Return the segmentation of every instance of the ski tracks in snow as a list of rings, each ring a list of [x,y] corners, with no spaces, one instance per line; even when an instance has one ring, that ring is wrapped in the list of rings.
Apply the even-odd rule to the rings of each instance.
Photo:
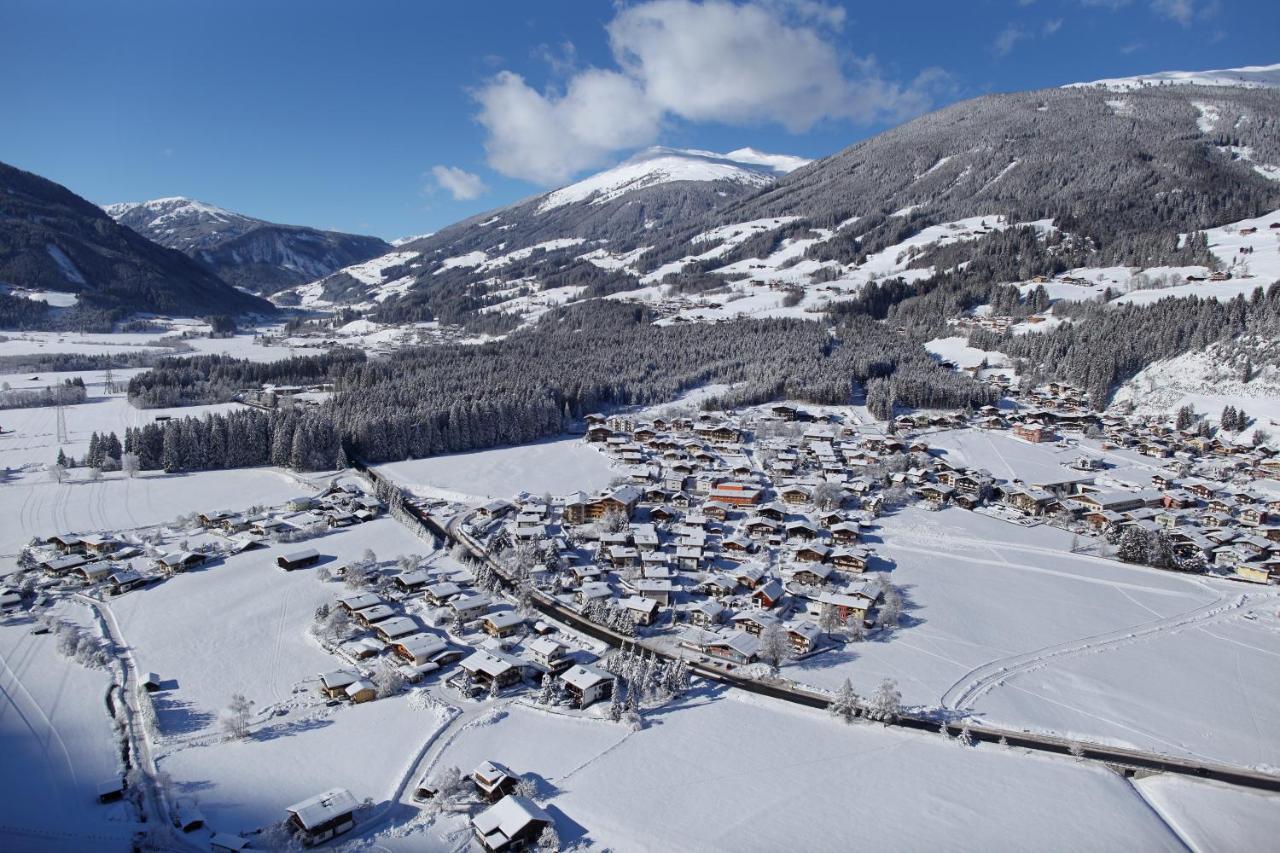
[[[1204,606],[1173,616],[1140,625],[1099,634],[992,661],[974,669],[953,684],[942,696],[942,705],[951,710],[972,709],[973,703],[988,692],[1013,677],[1043,668],[1056,661],[1140,641],[1155,635],[1218,620],[1244,606],[1249,596],[1224,596]]]

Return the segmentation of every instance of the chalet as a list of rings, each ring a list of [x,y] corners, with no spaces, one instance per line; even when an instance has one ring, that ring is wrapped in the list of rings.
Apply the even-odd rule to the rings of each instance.
[[[311,566],[319,562],[320,554],[314,549],[307,549],[280,556],[277,559],[277,565],[285,570],[290,571]]]
[[[365,628],[371,628],[376,624],[397,615],[398,611],[386,604],[381,603],[357,611],[353,614],[356,621]]]
[[[808,489],[798,485],[794,485],[783,488],[779,493],[781,500],[790,505],[798,505],[808,503],[811,499],[811,494]]]
[[[659,603],[655,600],[640,595],[634,595],[619,599],[618,607],[629,615],[636,625],[651,625],[656,620],[659,609]]]
[[[727,553],[746,555],[756,551],[756,544],[749,539],[742,536],[734,536],[722,541],[721,546],[722,550]]]
[[[734,626],[739,630],[758,637],[768,628],[779,623],[778,618],[773,614],[765,610],[748,610],[734,615],[731,620]]]
[[[532,848],[545,827],[553,824],[552,818],[540,807],[525,797],[512,794],[503,798],[471,819],[473,835],[480,846],[490,853],[503,853]]]
[[[213,833],[209,839],[210,848],[213,853],[238,853],[250,849],[250,841],[240,836],[227,833]]]
[[[145,585],[150,579],[131,568],[127,568],[109,574],[107,591],[111,596],[120,595],[131,590]]]
[[[607,582],[601,581],[590,581],[582,583],[575,596],[579,603],[584,606],[594,600],[603,599],[609,599],[613,597],[613,590]]]
[[[420,628],[413,618],[400,616],[387,619],[379,622],[373,626],[373,630],[385,643],[419,632]]]
[[[68,554],[63,556],[48,558],[41,561],[39,565],[47,574],[55,576],[62,576],[90,562],[89,558],[82,554]]]
[[[360,680],[360,676],[356,672],[349,670],[336,670],[320,675],[321,691],[330,698],[345,698],[346,688]]]
[[[475,684],[486,689],[495,682],[500,689],[520,681],[529,665],[517,658],[498,651],[478,650],[458,664],[463,672],[470,676]]]
[[[639,595],[653,600],[664,606],[669,605],[675,589],[671,581],[667,579],[653,578],[643,578],[631,582],[629,586]]]
[[[955,493],[954,487],[940,484],[925,484],[918,489],[918,492],[921,497],[930,503],[940,505],[947,503]]]
[[[713,627],[719,625],[724,619],[728,609],[720,602],[713,600],[697,602],[688,611],[689,621],[696,625],[707,627]]]
[[[89,535],[82,538],[83,549],[85,553],[93,556],[100,557],[108,556],[121,547],[121,543],[109,537],[98,535]]]
[[[732,595],[737,588],[738,582],[734,579],[725,575],[714,575],[699,583],[697,587],[698,591],[714,598],[726,597]]]
[[[442,639],[434,635],[426,633],[416,633],[398,639],[392,646],[394,653],[412,665],[418,666],[430,661],[448,648],[448,644]]]
[[[170,575],[186,571],[203,564],[208,559],[204,553],[184,551],[163,555],[155,561],[156,568],[166,575]]]
[[[1044,490],[1014,485],[1002,487],[1003,500],[1007,505],[1025,514],[1035,516],[1042,515],[1055,499],[1053,494]]]
[[[397,589],[402,592],[413,592],[425,587],[430,579],[428,572],[422,569],[406,572],[402,572],[394,576],[392,580]]]
[[[829,592],[825,592],[819,595],[817,602],[821,609],[831,608],[838,622],[843,625],[853,622],[864,622],[873,603],[872,599],[865,595]]]
[[[797,570],[792,577],[796,582],[810,586],[821,586],[827,582],[834,570],[833,566],[819,563],[814,563]]]
[[[525,654],[537,667],[554,673],[561,671],[572,665],[572,660],[565,655],[569,648],[565,644],[549,637],[539,637],[525,645]]]
[[[841,570],[861,573],[866,570],[868,562],[868,552],[862,548],[850,548],[846,547],[833,550],[830,556],[830,561],[833,566]]]
[[[704,556],[703,548],[695,545],[682,545],[677,547],[676,554],[677,565],[682,569],[688,571],[696,571],[700,569]]]
[[[586,517],[590,519],[599,519],[610,513],[618,513],[629,519],[637,506],[642,495],[641,489],[633,485],[623,485],[586,503]]]
[[[754,606],[764,609],[771,609],[780,602],[784,594],[782,584],[776,579],[771,579],[751,592],[751,598]]]
[[[837,544],[842,545],[852,544],[857,542],[859,538],[861,530],[861,525],[853,521],[845,521],[830,527],[832,541]]]
[[[480,616],[488,610],[492,603],[488,596],[478,593],[472,594],[455,596],[449,600],[448,606],[453,613],[455,618],[463,622],[467,622]]]
[[[709,518],[722,522],[726,520],[731,509],[730,505],[716,501],[711,501],[704,504],[702,508],[703,514]]]
[[[1239,516],[1241,523],[1251,526],[1260,526],[1268,524],[1270,516],[1267,510],[1263,507],[1254,505],[1255,506],[1247,506],[1242,508]]]
[[[802,546],[796,550],[795,557],[797,561],[809,563],[823,563],[828,559],[831,553],[832,549],[824,544],[816,543],[811,543]]]
[[[794,539],[804,541],[809,541],[814,539],[818,534],[818,528],[806,519],[798,519],[785,524],[785,532],[786,536],[789,540]]]
[[[716,635],[706,640],[702,647],[702,651],[707,655],[731,661],[738,664],[745,664],[755,660],[759,653],[760,647],[760,641],[758,637],[752,634],[741,631],[733,631],[725,635]]]
[[[765,575],[765,569],[758,565],[746,565],[737,567],[734,571],[732,576],[737,583],[749,589],[754,589],[761,581]]]
[[[820,639],[821,633],[820,629],[810,621],[797,621],[784,626],[784,629],[793,649],[798,656],[808,654],[816,648]]]
[[[78,536],[71,534],[62,534],[49,537],[45,540],[45,544],[51,545],[55,547],[60,554],[70,554],[83,553],[85,549],[84,541]]]
[[[462,588],[457,583],[450,581],[440,581],[433,583],[428,583],[422,587],[424,597],[432,604],[436,606],[442,606],[463,592]]]
[[[670,507],[664,505],[650,509],[649,514],[650,520],[656,522],[664,522],[672,520],[676,517],[675,511]]]
[[[519,631],[525,623],[524,617],[513,611],[508,610],[488,614],[484,617],[482,628],[489,635],[495,637],[506,637]]]
[[[344,692],[346,699],[354,704],[358,704],[371,701],[377,698],[377,689],[373,683],[366,679],[360,679],[347,686]]]
[[[700,424],[694,428],[695,434],[704,439],[717,444],[726,444],[739,443],[741,439],[741,433],[737,428],[730,425],[721,423],[722,424]]]
[[[760,517],[777,522],[781,522],[785,520],[789,511],[787,506],[779,502],[772,502],[759,508],[756,514]]]
[[[614,677],[610,674],[594,667],[586,665],[576,665],[562,673],[559,678],[570,698],[571,707],[584,709],[600,699],[608,698],[612,693]]]
[[[337,600],[337,606],[353,614],[358,611],[383,603],[380,597],[371,593],[361,593],[353,595],[346,596]]]
[[[1056,437],[1048,427],[1035,422],[1014,424],[1011,433],[1016,437],[1032,443],[1041,443],[1055,441]]]

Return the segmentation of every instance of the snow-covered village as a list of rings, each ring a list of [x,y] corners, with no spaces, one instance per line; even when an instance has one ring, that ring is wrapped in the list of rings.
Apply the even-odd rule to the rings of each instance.
[[[235,24],[253,18],[274,51],[298,23],[294,12],[233,2],[217,23],[180,8],[105,11],[93,3],[6,10],[30,37],[16,52],[114,64],[103,93],[137,92],[156,77],[140,46],[207,29],[180,57],[198,107],[113,101],[133,122],[220,123],[218,146],[178,139],[145,164],[123,150],[131,136],[57,75],[23,80],[40,98],[78,104],[104,146],[98,163],[40,100],[16,99],[21,124],[0,172],[0,851],[847,851],[1234,851],[1273,848],[1280,824],[1280,64],[1266,65],[1280,10],[1251,2],[1252,27],[1210,4],[1008,4],[1004,11],[933,9],[957,33],[989,28],[982,59],[940,47],[926,68],[912,48],[879,65],[870,50],[903,26],[896,11],[761,0],[638,0],[591,9],[521,8],[529,31],[476,34],[492,9],[403,8],[400,23],[358,20],[337,1],[310,9],[316,47],[372,38],[380,47],[336,80],[332,55],[249,61],[244,72],[286,87],[300,68],[373,110],[312,152],[280,141],[298,129],[267,93],[230,104],[244,80],[209,60],[255,41]],[[426,73],[438,78],[441,115],[408,117],[437,167],[375,135]],[[126,27],[127,59],[92,34]],[[1031,73],[1011,61],[1034,43],[1046,67]]]

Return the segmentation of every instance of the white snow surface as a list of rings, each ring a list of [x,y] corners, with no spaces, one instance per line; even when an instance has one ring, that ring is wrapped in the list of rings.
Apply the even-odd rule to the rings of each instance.
[[[508,498],[522,490],[538,496],[546,492],[561,495],[580,490],[588,492],[604,487],[617,475],[605,456],[578,439],[560,438],[530,444],[389,463],[375,467],[416,493],[469,503],[478,503],[494,497]]]
[[[846,726],[820,713],[734,693],[686,699],[678,710],[656,713],[639,733],[607,722],[589,722],[516,706],[495,723],[467,728],[445,748],[438,765],[471,768],[484,759],[499,760],[517,772],[537,773],[555,793],[547,800],[563,842],[588,842],[592,849],[651,851],[848,850],[856,833],[856,847],[881,850],[971,849],[976,850],[1043,849],[1058,851],[1113,849],[1178,850],[1178,841],[1119,776],[1099,768],[987,747],[965,749],[956,743],[864,725]],[[444,849],[464,819],[456,818],[398,838],[379,837],[378,844],[392,850]],[[1089,815],[1088,832],[1079,831],[1082,814]]]
[[[1274,64],[1201,71],[1167,71],[1135,76],[1103,79],[1087,82],[1069,84],[1063,88],[1094,86],[1102,86],[1115,91],[1124,91],[1158,85],[1231,86],[1245,88],[1265,88],[1280,87],[1280,64]]]
[[[604,203],[638,189],[676,181],[709,181],[726,180],[757,186],[769,185],[778,177],[810,162],[793,156],[767,154],[747,148],[724,154],[706,151],[653,147],[640,152],[621,164],[548,194],[538,208],[539,214],[565,205],[589,200],[593,203]]]

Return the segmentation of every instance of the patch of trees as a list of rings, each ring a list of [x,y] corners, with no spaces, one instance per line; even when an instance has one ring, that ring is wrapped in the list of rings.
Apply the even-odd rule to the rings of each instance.
[[[1264,290],[1259,286],[1247,300],[1242,294],[1228,301],[1193,297],[1164,299],[1146,306],[1086,303],[1057,303],[1054,313],[1071,320],[1041,333],[1022,335],[1000,334],[980,329],[969,333],[971,346],[1000,351],[1023,362],[1018,371],[1036,378],[1060,379],[1086,391],[1096,409],[1104,407],[1116,385],[1132,378],[1148,364],[1252,333],[1269,340],[1280,334],[1280,282]]]
[[[81,377],[65,378],[61,384],[47,386],[37,389],[10,389],[7,382],[0,390],[0,409],[30,408],[57,405],[70,405],[84,402],[87,396],[86,387]]]
[[[152,370],[129,379],[128,394],[131,402],[141,408],[157,408],[207,404],[230,401],[238,391],[248,388],[258,388],[266,384],[285,385],[308,385],[328,382],[341,373],[344,366],[365,362],[365,352],[350,348],[335,348],[323,354],[311,356],[297,356],[270,362],[258,362],[221,355],[205,355],[193,357],[162,359]]]

